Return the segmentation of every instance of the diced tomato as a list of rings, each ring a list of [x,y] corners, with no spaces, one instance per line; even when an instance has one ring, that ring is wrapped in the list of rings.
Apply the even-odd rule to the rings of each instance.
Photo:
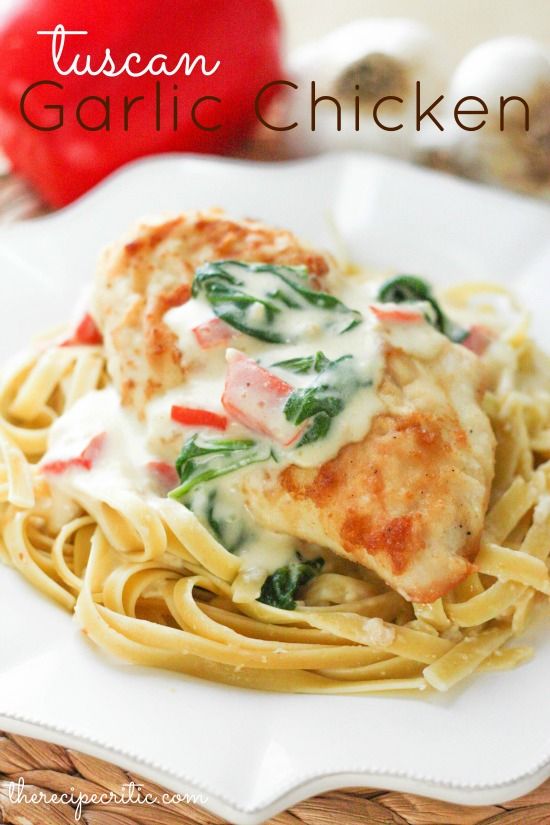
[[[267,435],[287,447],[301,434],[303,428],[298,428],[286,419],[283,410],[286,401],[293,389],[291,385],[261,366],[257,362],[236,350],[228,350],[228,364],[222,402],[227,414],[251,430]]]
[[[371,304],[369,308],[378,319],[384,322],[406,323],[417,322],[423,319],[424,316],[416,310],[396,308],[393,305],[386,308],[382,305]]]
[[[223,430],[227,429],[228,421],[226,416],[218,414],[208,410],[174,405],[171,410],[171,416],[172,420],[185,426],[203,426]]]
[[[106,433],[101,433],[94,437],[80,455],[72,458],[56,460],[42,465],[42,471],[46,473],[57,475],[73,468],[79,468],[87,471],[91,470],[103,447],[106,437]]]
[[[177,472],[174,466],[165,462],[159,461],[152,461],[147,464],[147,468],[164,493],[177,486],[179,479]]]
[[[221,319],[216,317],[193,328],[192,331],[199,345],[203,349],[209,349],[227,344],[235,334],[235,331]]]
[[[72,336],[60,344],[61,347],[88,345],[99,345],[103,343],[102,335],[90,314],[86,314],[80,322]]]
[[[485,352],[491,343],[494,337],[493,333],[487,328],[481,325],[473,325],[470,329],[467,337],[462,342],[463,346],[480,356]]]

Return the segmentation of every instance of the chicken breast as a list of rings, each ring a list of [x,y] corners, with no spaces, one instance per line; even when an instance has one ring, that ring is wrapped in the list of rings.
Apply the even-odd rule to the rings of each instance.
[[[423,352],[407,346],[407,328],[402,339],[383,332],[382,377],[376,391],[382,406],[354,443],[347,443],[320,466],[298,466],[290,459],[281,466],[272,461],[247,468],[240,483],[245,505],[258,523],[267,529],[318,544],[372,570],[409,600],[429,603],[450,590],[473,569],[471,562],[478,548],[493,474],[494,439],[488,418],[482,410],[483,375],[480,358],[433,329],[420,314],[421,321],[436,345]],[[330,291],[330,284],[339,282],[331,258],[306,247],[289,232],[271,228],[251,220],[234,220],[217,211],[183,214],[164,222],[141,225],[130,237],[106,251],[97,274],[92,311],[104,337],[110,374],[124,404],[144,417],[149,400],[181,385],[181,403],[185,403],[185,384],[193,369],[209,372],[210,361],[194,367],[187,364],[183,344],[164,320],[165,312],[188,301],[195,269],[204,263],[223,259],[307,266],[312,285]],[[203,406],[222,413],[223,373],[218,390],[208,384]],[[275,384],[283,389],[290,385],[272,380],[263,385],[263,391]],[[176,449],[191,432],[176,434]],[[264,342],[264,363],[272,364],[281,357],[266,357]],[[225,413],[232,417],[225,396]],[[251,435],[267,432],[261,426]]]
[[[478,549],[493,474],[494,458],[494,438],[489,421],[479,405],[483,379],[479,361],[471,352],[443,338],[437,357],[430,360],[415,358],[389,345],[385,357],[385,373],[378,393],[385,406],[384,412],[375,417],[367,436],[360,442],[348,444],[331,460],[317,468],[287,467],[281,472],[261,468],[245,478],[242,486],[248,507],[263,526],[323,545],[349,560],[374,570],[382,579],[410,601],[431,602],[447,592],[475,569],[471,563]]]
[[[92,301],[92,313],[103,335],[107,354],[109,371],[125,405],[134,407],[141,416],[145,405],[153,396],[179,385],[185,376],[185,362],[177,346],[176,337],[162,319],[168,310],[186,302],[190,296],[192,280],[197,267],[206,262],[224,259],[307,266],[312,284],[318,284],[324,279],[332,265],[330,257],[317,253],[299,242],[291,232],[265,226],[253,220],[233,220],[217,209],[203,212],[186,213],[162,222],[142,224],[126,238],[105,251],[98,267]]]

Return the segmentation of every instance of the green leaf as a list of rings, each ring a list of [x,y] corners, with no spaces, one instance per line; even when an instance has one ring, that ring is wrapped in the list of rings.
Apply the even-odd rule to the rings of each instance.
[[[289,396],[283,409],[286,419],[298,426],[311,418],[311,423],[295,447],[300,447],[314,442],[326,436],[330,429],[333,419],[341,413],[351,398],[359,388],[370,385],[372,381],[361,378],[356,367],[356,362],[352,355],[345,355],[332,362],[321,353],[316,353],[308,368],[318,373],[313,382],[307,386],[295,389]],[[306,372],[304,358],[300,368],[302,372]]]
[[[206,519],[215,538],[222,543],[222,539],[223,529],[221,521],[215,516],[215,507],[217,495],[217,491],[214,489],[209,492],[206,507]]]
[[[455,343],[460,343],[468,336],[468,331],[455,323],[445,315],[435,297],[429,284],[422,279],[411,275],[398,275],[387,280],[379,289],[377,296],[377,300],[384,303],[392,303],[427,302],[432,306],[434,317],[426,316],[426,320]]]
[[[169,497],[180,500],[198,485],[235,471],[251,464],[267,460],[273,456],[269,445],[263,445],[251,439],[226,439],[202,437],[198,434],[194,434],[184,444],[176,463],[176,469],[180,478],[181,484],[169,493]]]
[[[325,437],[328,433],[330,429],[332,421],[332,417],[325,411],[321,411],[314,416],[311,424],[302,436],[296,446],[301,447],[315,442]]]
[[[319,373],[331,363],[324,353],[319,351],[315,355],[300,357],[289,359],[283,361],[275,362],[272,366],[281,368],[297,374],[308,374],[314,372]]]
[[[226,260],[204,264],[196,271],[192,288],[193,297],[204,296],[217,316],[236,329],[243,333],[267,342],[276,343],[292,343],[301,339],[299,333],[292,331],[300,328],[301,322],[296,316],[313,307],[317,310],[315,321],[323,328],[336,334],[342,334],[362,322],[362,315],[357,311],[349,308],[333,295],[311,289],[308,285],[308,275],[305,267],[294,267]]]
[[[298,555],[300,560],[278,569],[265,580],[258,601],[277,608],[289,610],[294,610],[296,606],[295,596],[298,588],[304,585],[319,573],[324,563],[323,559],[319,558],[309,561],[303,559]]]
[[[224,547],[229,552],[234,553],[238,551],[246,540],[248,536],[247,530],[243,524],[238,522],[234,523],[229,522],[226,513],[224,518],[218,518],[216,514],[218,491],[214,489],[209,491],[206,502],[204,514],[207,523],[213,535]],[[192,500],[188,505],[195,512]]]

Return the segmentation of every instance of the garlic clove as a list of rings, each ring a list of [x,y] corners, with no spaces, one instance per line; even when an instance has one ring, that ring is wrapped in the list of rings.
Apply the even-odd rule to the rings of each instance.
[[[416,22],[405,19],[372,19],[354,21],[332,32],[317,42],[302,47],[292,55],[289,62],[292,78],[300,89],[287,93],[285,123],[298,122],[296,129],[283,133],[292,153],[300,155],[334,149],[367,149],[410,159],[414,150],[414,106],[415,84],[419,79],[426,97],[439,94],[444,87],[445,61],[438,43],[427,28]],[[403,128],[395,131],[385,131],[374,123],[372,113],[375,102],[388,94],[403,98],[404,103],[387,101],[379,114],[389,126],[403,122]],[[311,80],[316,83],[316,96],[331,95],[339,101],[342,111],[341,131],[337,130],[336,105],[328,100],[318,103],[315,114],[315,132],[311,127]],[[355,96],[359,96],[359,130],[356,129]]]
[[[421,160],[435,166],[486,182],[499,184],[527,193],[550,197],[550,52],[541,44],[527,37],[504,37],[482,43],[465,56],[452,75],[448,92],[449,109],[446,116],[444,137],[434,138],[420,134],[417,139],[418,154]],[[451,109],[461,98],[474,95],[483,98],[489,110],[483,128],[471,132],[460,129],[453,119]],[[506,102],[502,115],[502,131],[500,100],[513,96],[519,96],[527,102],[529,109],[529,131],[526,131],[526,113],[523,104],[517,101]],[[480,115],[465,116],[460,119],[467,127],[480,123]]]

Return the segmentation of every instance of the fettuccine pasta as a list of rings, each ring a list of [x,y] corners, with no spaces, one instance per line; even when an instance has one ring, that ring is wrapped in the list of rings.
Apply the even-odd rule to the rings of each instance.
[[[418,601],[408,598],[372,570],[321,547],[324,564],[295,590],[293,610],[259,599],[269,571],[245,564],[247,556],[228,548],[193,507],[152,487],[125,487],[122,474],[109,484],[105,475],[90,483],[99,440],[52,453],[52,445],[65,438],[61,425],[91,394],[112,391],[113,381],[105,345],[97,338],[42,341],[4,375],[0,389],[0,458],[1,556],[39,590],[76,615],[82,629],[99,647],[136,664],[164,668],[223,683],[266,690],[323,693],[447,690],[477,672],[512,668],[529,658],[531,649],[516,642],[550,593],[550,370],[530,338],[522,315],[503,325],[487,362],[492,377],[482,403],[496,438],[493,481],[479,546],[468,571],[449,591],[432,600]],[[459,319],[490,320],[493,303],[509,298],[487,285],[450,289],[445,304]],[[86,477],[86,484],[58,488],[58,479],[64,474]],[[153,469],[166,474],[173,465],[165,460]]]

